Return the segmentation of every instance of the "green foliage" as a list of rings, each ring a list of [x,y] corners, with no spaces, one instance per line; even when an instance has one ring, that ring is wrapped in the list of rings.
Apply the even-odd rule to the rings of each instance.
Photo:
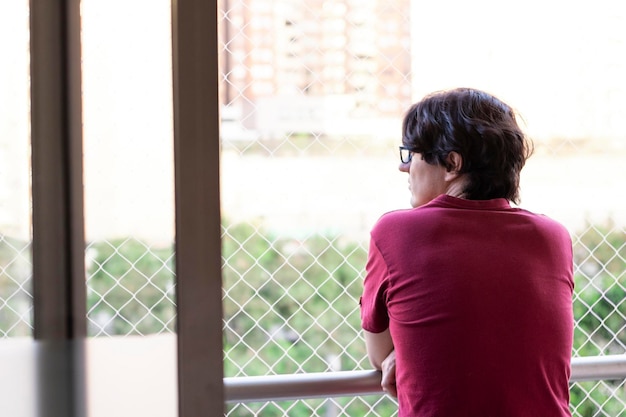
[[[362,289],[363,270],[368,254],[361,243],[342,239],[334,236],[312,235],[304,239],[279,238],[248,224],[225,225],[223,227],[224,344],[226,376],[265,375],[369,368],[360,331],[359,299]],[[328,408],[347,416],[365,416],[375,406],[380,415],[393,415],[397,407],[392,400],[376,396],[359,399],[314,400],[238,405],[231,405],[228,416],[262,415],[267,416],[308,416],[316,414],[323,415]]]
[[[609,223],[605,225],[588,225],[576,235],[573,242],[575,273],[574,317],[577,324],[574,331],[574,356],[589,356],[611,354],[621,354],[626,352],[626,273],[624,269],[626,262],[626,231]],[[626,416],[623,403],[618,392],[624,389],[624,380],[620,381],[594,381],[572,384],[570,391],[571,398],[570,403],[575,416],[588,417],[600,415],[613,416]]]
[[[173,255],[173,247],[153,247],[135,239],[119,239],[119,240],[95,242],[87,247],[87,307],[89,322],[89,334],[93,336],[107,335],[147,334],[174,331],[175,305]]]
[[[224,268],[223,273],[224,290],[225,350],[227,357],[227,375],[259,375],[257,367],[261,366],[273,373],[281,373],[278,368],[293,367],[298,371],[317,372],[329,369],[328,361],[336,356],[346,354],[355,358],[364,358],[363,345],[353,343],[359,336],[358,300],[360,295],[362,275],[360,268],[365,264],[366,251],[356,243],[322,236],[312,236],[304,240],[279,239],[258,231],[249,225],[224,226],[223,245]],[[255,346],[254,356],[258,360],[244,361],[229,359],[240,349],[248,349]],[[283,361],[265,361],[264,356],[284,358]]]
[[[626,232],[609,224],[605,226],[589,225],[574,239],[575,286],[574,313],[577,324],[574,343],[574,353],[578,356],[585,356],[605,354],[618,354],[626,352],[626,329],[625,325],[626,309],[626,272],[623,267],[626,262]]]

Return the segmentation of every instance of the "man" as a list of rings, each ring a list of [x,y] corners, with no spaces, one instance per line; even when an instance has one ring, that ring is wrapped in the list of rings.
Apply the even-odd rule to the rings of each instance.
[[[510,205],[518,202],[520,172],[531,152],[531,146],[516,122],[515,113],[509,106],[490,94],[475,89],[455,89],[429,95],[409,109],[404,119],[400,171],[407,172],[412,209],[393,211],[382,216],[373,229],[361,303],[361,316],[369,358],[374,367],[383,371],[382,388],[399,400],[399,416],[467,416],[486,417],[569,416],[569,383],[573,328],[572,300],[573,276],[571,239],[566,229],[553,220]]]

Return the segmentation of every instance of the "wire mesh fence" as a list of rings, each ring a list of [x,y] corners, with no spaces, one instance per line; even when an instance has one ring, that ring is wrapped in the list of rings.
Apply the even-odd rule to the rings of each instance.
[[[298,238],[276,236],[270,231],[246,223],[230,224],[223,224],[224,334],[225,370],[227,376],[244,376],[363,369],[369,369],[360,333],[358,304],[366,255],[364,242],[333,236],[314,234]],[[94,336],[149,334],[174,331],[173,270],[173,247],[156,248],[134,239],[94,242],[87,248],[90,334]],[[573,356],[609,355],[626,353],[626,278],[624,268],[626,253],[626,229],[609,224],[588,226],[574,235],[576,289],[574,303],[576,323]],[[4,337],[23,336],[31,331],[30,244],[5,237],[0,240],[1,280],[0,328]],[[394,415],[395,403],[387,397],[365,397],[230,405],[229,415]],[[580,382],[571,385],[572,409],[575,416],[599,415],[618,416],[624,413],[625,380]]]
[[[32,287],[31,282],[32,270],[30,248],[30,242],[24,241],[0,234],[0,338],[11,337],[20,337],[30,335],[32,330]]]
[[[328,1],[222,0],[220,4],[221,80],[224,211],[222,230],[225,375],[229,377],[365,369],[369,368],[361,335],[358,300],[361,293],[369,226],[382,211],[381,196],[373,197],[356,184],[343,184],[345,173],[388,164],[387,154],[394,155],[401,114],[411,102],[413,84],[420,82],[412,65],[410,1]],[[89,242],[86,247],[89,334],[93,336],[142,335],[175,331],[174,245],[158,245],[131,237]],[[615,215],[572,229],[575,259],[575,327],[574,356],[626,354],[626,228]],[[26,336],[32,332],[31,243],[0,234],[0,337]],[[385,396],[358,397],[229,405],[228,416],[390,416],[396,414],[396,402]],[[573,416],[626,416],[626,386],[624,380],[580,382],[571,386]],[[548,144],[537,144],[553,156],[588,151],[583,143],[559,137]],[[242,182],[230,182],[237,170]],[[363,181],[356,174],[351,182]],[[312,186],[321,183],[321,192]]]
[[[174,258],[172,247],[156,247],[132,238],[111,241],[91,242],[86,248],[87,286],[87,297],[88,335],[93,336],[109,336],[123,334],[151,334],[175,331],[175,327]]]

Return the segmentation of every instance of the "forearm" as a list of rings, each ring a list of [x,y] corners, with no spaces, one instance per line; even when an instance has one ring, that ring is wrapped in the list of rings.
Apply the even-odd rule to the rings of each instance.
[[[375,369],[380,370],[382,369],[382,363],[394,349],[393,342],[388,328],[387,330],[380,333],[372,333],[364,330],[364,332],[366,347],[370,362]]]

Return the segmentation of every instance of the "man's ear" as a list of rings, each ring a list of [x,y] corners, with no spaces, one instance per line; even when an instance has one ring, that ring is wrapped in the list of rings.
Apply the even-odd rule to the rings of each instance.
[[[451,151],[446,158],[446,179],[451,180],[459,176],[463,165],[463,159],[461,155],[455,151]]]

